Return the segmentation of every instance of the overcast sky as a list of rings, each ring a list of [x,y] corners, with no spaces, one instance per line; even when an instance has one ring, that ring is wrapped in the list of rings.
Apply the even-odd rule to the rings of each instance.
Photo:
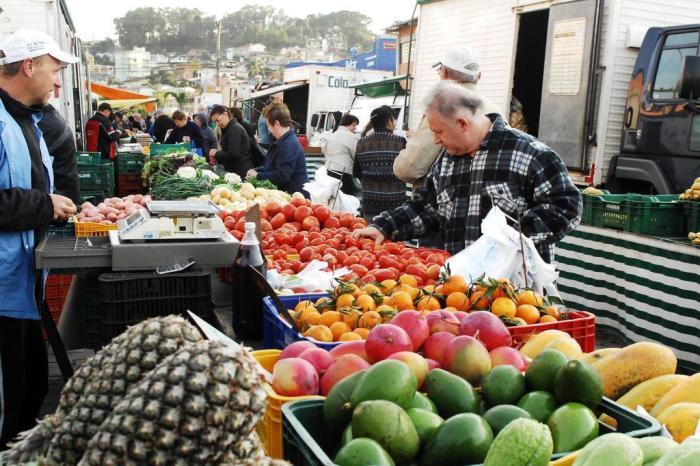
[[[116,39],[113,20],[124,15],[127,11],[144,6],[150,6],[156,8],[175,7],[198,8],[206,13],[221,16],[238,10],[246,4],[268,5],[283,9],[287,15],[302,17],[315,13],[328,13],[333,11],[346,10],[358,11],[372,18],[373,22],[371,26],[373,32],[378,33],[397,20],[410,20],[415,4],[414,0],[354,0],[350,1],[332,0],[259,0],[255,1],[243,0],[207,0],[200,2],[189,0],[116,0],[105,2],[97,2],[93,0],[66,0],[71,15],[80,38],[85,41],[104,38],[108,36]]]

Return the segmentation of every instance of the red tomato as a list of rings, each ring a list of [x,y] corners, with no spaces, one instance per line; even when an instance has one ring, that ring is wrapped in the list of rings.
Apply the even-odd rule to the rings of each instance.
[[[228,217],[227,220],[224,221],[224,225],[227,230],[230,231],[234,229],[235,229],[236,224],[235,220],[231,217]]]
[[[288,203],[283,206],[281,212],[284,214],[287,221],[292,221],[294,218],[294,216],[296,209],[295,205]]]
[[[264,207],[261,207],[259,210],[259,214],[261,219],[263,219],[268,220],[270,217],[267,211]]]
[[[429,264],[440,264],[444,263],[442,255],[435,253],[432,254],[428,255],[426,259],[425,257],[425,262]]]
[[[304,240],[305,236],[305,233],[303,232],[296,232],[293,237],[292,243],[296,244],[297,243]]]
[[[270,201],[266,203],[264,207],[268,214],[272,216],[273,216],[280,212],[281,210],[281,206],[279,202],[277,201]]]
[[[427,267],[426,272],[426,279],[431,280],[436,281],[439,277],[440,270],[440,266],[436,264],[432,264]]]
[[[234,237],[235,238],[240,241],[241,240],[242,240],[244,233],[237,230],[234,230],[230,232]]]
[[[365,228],[366,225],[359,223],[354,223],[352,226],[352,230],[356,230],[360,229]]]
[[[275,229],[279,229],[286,222],[286,218],[284,214],[282,213],[277,213],[271,218],[270,222],[271,226]]]
[[[426,268],[422,265],[412,264],[408,264],[405,269],[405,273],[413,276],[418,277],[424,280],[428,278]]]
[[[389,256],[384,256],[379,258],[378,263],[380,267],[384,268],[388,268],[393,267],[397,269],[400,267],[401,263],[394,258]]]
[[[314,227],[319,227],[319,224],[318,219],[313,216],[309,216],[302,219],[302,229],[305,230],[309,230]],[[301,206],[297,211],[297,213],[302,209],[306,206]]]
[[[262,232],[266,232],[274,230],[270,222],[266,220],[262,219],[260,223],[261,229]]]
[[[373,271],[376,278],[376,281],[381,282],[385,280],[391,279],[395,279],[397,277],[396,276],[393,271],[392,271],[388,269],[378,269]]]
[[[316,253],[315,249],[311,247],[306,247],[302,249],[299,251],[300,261],[305,262],[309,262],[314,254]]]
[[[336,256],[339,262],[340,263],[344,264],[345,260],[350,256],[344,251],[340,250]]]
[[[302,197],[293,197],[290,201],[291,204],[297,207],[302,206],[308,206],[310,205],[310,201]]]
[[[302,206],[297,207],[295,212],[294,215],[294,220],[301,223],[302,222],[313,213],[310,207],[304,205],[300,205]]]
[[[243,233],[245,231],[244,227],[246,222],[245,223],[245,219],[240,219],[236,222],[235,229],[235,230],[239,231]]]
[[[328,245],[324,242],[320,244],[315,246],[316,251],[321,254],[324,254],[329,247]]]
[[[329,208],[325,206],[321,205],[320,205],[313,210],[313,214],[320,222],[324,222],[326,220],[331,217],[331,212]]]
[[[329,217],[323,221],[323,224],[324,228],[336,228],[340,227],[340,222],[337,218],[333,217]]]
[[[279,246],[287,244],[291,241],[291,237],[286,233],[282,232],[275,232],[273,236],[274,242]]]
[[[294,221],[295,222],[290,222],[289,224],[295,231],[299,232],[302,230],[301,225],[301,223]]]
[[[366,266],[359,264],[354,264],[349,266],[349,269],[356,273],[360,276],[366,275],[368,273],[368,269]]]
[[[360,260],[360,264],[364,266],[368,269],[374,269],[376,264],[374,260],[375,259],[373,259],[369,257],[365,257]]]
[[[324,238],[323,237],[320,232],[310,232],[308,235],[308,239],[311,240],[322,238]]]
[[[340,226],[348,228],[351,228],[354,222],[355,218],[352,214],[348,213],[342,213],[339,218]]]
[[[310,246],[318,246],[325,243],[323,238],[317,238],[312,240],[309,243]]]
[[[359,264],[360,260],[357,256],[350,255],[343,261],[343,265],[349,267],[356,264]]]
[[[272,256],[274,260],[286,259],[286,253],[282,250],[275,250]]]
[[[339,251],[326,243],[327,249],[325,250],[325,254],[330,254],[334,256],[337,256]]]
[[[338,261],[337,261],[336,257],[331,254],[325,254],[322,259],[325,262],[332,266],[336,264],[337,264]]]
[[[309,246],[309,242],[307,239],[303,239],[303,240],[298,242],[294,244],[295,249],[299,250],[300,251],[308,246]]]

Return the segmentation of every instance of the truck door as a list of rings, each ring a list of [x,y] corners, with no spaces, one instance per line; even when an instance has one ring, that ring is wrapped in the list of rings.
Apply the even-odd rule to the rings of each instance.
[[[596,25],[596,5],[599,0],[579,0],[570,2],[551,5],[549,17],[538,138],[554,149],[570,169],[581,170],[586,169],[586,153],[590,134],[594,131],[593,120],[589,120],[585,110],[588,106],[589,94],[596,87],[590,84],[592,69],[592,55]]]

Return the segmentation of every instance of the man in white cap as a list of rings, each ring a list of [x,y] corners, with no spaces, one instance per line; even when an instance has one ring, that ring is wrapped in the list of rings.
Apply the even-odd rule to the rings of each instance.
[[[43,299],[43,274],[35,272],[34,249],[52,221],[64,221],[76,212],[76,206],[69,198],[53,193],[54,180],[51,159],[41,132],[36,124],[42,119],[42,109],[49,101],[55,87],[60,89],[59,72],[66,64],[78,62],[78,58],[62,51],[54,40],[42,31],[20,30],[10,35],[0,47],[0,297],[0,424],[0,451],[19,432],[34,426],[48,387],[48,370],[46,346],[43,335],[38,307]]]
[[[413,135],[408,139],[406,147],[395,159],[393,168],[396,176],[403,181],[416,184],[426,176],[431,166],[442,148],[434,142],[432,133],[424,115],[421,122]],[[447,80],[456,82],[478,97],[482,103],[481,112],[485,114],[498,114],[503,116],[502,112],[489,100],[477,91],[477,84],[481,76],[478,51],[472,47],[459,47],[448,50],[442,60],[432,67],[438,71],[441,80]]]

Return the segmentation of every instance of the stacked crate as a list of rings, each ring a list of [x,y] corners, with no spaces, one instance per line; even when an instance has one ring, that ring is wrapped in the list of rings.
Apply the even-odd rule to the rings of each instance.
[[[145,160],[144,156],[140,153],[132,152],[117,153],[116,176],[116,184],[117,196],[121,197],[133,194],[145,194],[145,188],[142,179],[142,173]]]
[[[81,203],[87,201],[94,203],[99,203],[106,197],[110,197],[114,195],[114,167],[112,161],[103,161],[100,153],[90,152],[78,152],[76,157],[77,161],[78,173],[80,188],[80,199]]]

